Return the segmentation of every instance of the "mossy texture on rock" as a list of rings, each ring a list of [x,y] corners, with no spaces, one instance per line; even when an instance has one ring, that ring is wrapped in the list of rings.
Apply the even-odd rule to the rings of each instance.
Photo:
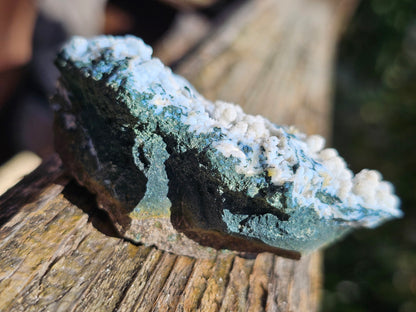
[[[136,37],[106,37],[102,36],[88,40],[76,37],[63,48],[57,57],[56,64],[61,72],[58,91],[54,99],[56,139],[57,150],[78,181],[97,195],[98,204],[108,211],[118,230],[129,239],[191,256],[211,255],[213,251],[208,248],[187,247],[193,240],[212,247],[254,251],[268,250],[294,257],[328,244],[358,226],[372,227],[390,218],[400,216],[397,199],[392,193],[391,186],[373,171],[363,171],[354,178],[341,158],[331,149],[323,149],[323,139],[318,136],[307,137],[294,129],[277,126],[262,117],[246,115],[238,106],[220,101],[213,103],[205,99],[184,79],[174,74],[158,60],[151,57],[152,50]]]

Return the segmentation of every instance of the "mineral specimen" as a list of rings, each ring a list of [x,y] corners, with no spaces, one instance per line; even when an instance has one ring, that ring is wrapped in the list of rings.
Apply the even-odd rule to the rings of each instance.
[[[96,194],[99,206],[107,210],[120,233],[133,241],[156,245],[164,249],[192,256],[208,256],[213,250],[199,245],[248,251],[268,250],[296,258],[302,253],[311,251],[331,242],[357,227],[374,227],[388,219],[401,216],[398,200],[390,183],[381,180],[381,175],[377,171],[364,170],[354,176],[334,149],[324,149],[324,139],[318,135],[306,136],[293,128],[275,125],[263,117],[246,115],[239,106],[219,101],[214,103],[205,99],[184,79],[174,74],[157,59],[151,57],[152,49],[135,37],[108,37],[102,36],[88,40],[78,37],[73,38],[59,53],[56,62],[61,74],[58,92],[53,101],[55,110],[56,147],[64,161],[78,181]]]

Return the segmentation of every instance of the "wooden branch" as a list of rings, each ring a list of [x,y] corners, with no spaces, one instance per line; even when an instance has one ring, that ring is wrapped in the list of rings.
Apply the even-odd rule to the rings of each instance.
[[[0,198],[0,311],[254,311],[317,311],[321,286],[321,253],[317,252],[298,261],[281,258],[268,253],[262,253],[253,258],[243,258],[231,253],[218,253],[215,259],[193,259],[164,252],[152,247],[136,246],[118,237],[105,214],[96,208],[94,197],[65,175],[57,156],[39,168]],[[331,29],[343,15],[333,16],[336,5],[344,1],[304,0],[264,0],[247,2],[204,42],[195,52],[180,63],[178,70],[186,75],[204,93],[212,98],[220,98],[244,104],[247,111],[261,113],[279,123],[296,123],[303,131],[328,133],[330,80],[335,43],[339,32]]]
[[[61,311],[73,310],[78,311],[154,311],[238,311],[242,310],[255,311],[274,311],[288,306],[297,307],[300,302],[309,307],[314,294],[319,288],[320,275],[314,276],[313,283],[301,284],[309,274],[309,270],[315,271],[320,262],[319,253],[298,262],[277,257],[267,253],[261,254],[254,259],[244,259],[229,253],[219,253],[216,259],[210,260],[176,256],[150,247],[136,246],[119,238],[103,234],[109,231],[96,224],[105,221],[105,215],[95,215],[94,204],[91,195],[64,176],[59,164],[59,158],[55,157],[34,172],[1,199],[1,209],[8,208],[10,202],[20,203],[20,210],[14,209],[0,231],[0,311],[36,311],[40,310]],[[301,292],[305,298],[299,300]]]
[[[309,0],[264,0],[260,1],[250,1],[222,25],[196,50],[190,55],[176,68],[176,72],[188,78],[200,92],[212,100],[220,99],[241,104],[247,113],[256,114],[260,113],[276,123],[295,125],[301,130],[308,133],[318,133],[328,137],[331,111],[330,107],[332,70],[335,48],[341,28],[355,7],[356,0],[313,1]]]

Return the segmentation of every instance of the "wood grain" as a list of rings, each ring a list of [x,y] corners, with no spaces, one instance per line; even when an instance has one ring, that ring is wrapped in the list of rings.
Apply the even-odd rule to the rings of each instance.
[[[310,302],[317,300],[316,289],[319,289],[320,268],[319,254],[315,254],[298,261],[279,258],[268,253],[261,254],[253,259],[245,259],[230,253],[219,253],[216,259],[210,260],[181,257],[149,247],[136,246],[122,239],[104,234],[101,228],[93,225],[107,222],[105,215],[94,216],[93,212],[80,209],[84,204],[92,206],[90,197],[82,189],[67,178],[61,169],[61,175],[55,175],[57,183],[52,182],[40,190],[35,201],[26,203],[27,194],[23,192],[13,193],[14,202],[21,202],[20,208],[0,229],[1,244],[0,248],[0,311],[217,311],[274,311],[283,304],[282,298],[293,305],[298,302],[297,294],[304,293],[303,304],[310,309]],[[30,181],[42,179],[50,166],[60,167],[53,163],[43,164],[43,170],[37,170],[28,177]],[[30,186],[23,181],[16,187],[30,190]],[[8,201],[3,198],[1,208],[6,210]],[[71,198],[74,193],[78,194],[76,202]],[[312,270],[315,274],[309,274],[308,270]]]
[[[251,258],[244,258],[228,252],[218,252],[215,259],[207,260],[178,256],[149,247],[137,246],[118,237],[107,216],[95,206],[94,197],[65,175],[59,159],[55,155],[0,198],[0,311],[318,311],[321,284],[321,252],[316,252],[297,261],[289,260],[265,252]],[[331,74],[336,42],[343,24],[353,9],[355,1],[339,0],[330,1],[320,0],[254,0],[246,1],[219,26],[208,35],[202,44],[180,62],[177,68],[179,72],[185,75],[208,97],[219,98],[243,104],[247,112],[264,114],[276,122],[295,124],[305,132],[329,133]]]
[[[176,71],[190,80],[199,91],[213,101],[217,99],[238,103],[250,114],[260,114],[279,124],[295,125],[302,131],[308,133],[317,133],[328,137],[331,120],[331,108],[332,70],[336,45],[342,27],[355,8],[357,1],[353,0],[311,0],[263,0],[261,1],[249,1],[221,25],[193,53],[189,55],[177,66]]]

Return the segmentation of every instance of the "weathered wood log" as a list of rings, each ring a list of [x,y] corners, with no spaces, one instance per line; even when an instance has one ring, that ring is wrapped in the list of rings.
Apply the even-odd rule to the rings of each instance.
[[[136,246],[118,237],[104,213],[97,209],[93,196],[66,175],[58,157],[53,157],[0,198],[0,311],[131,311],[316,311],[318,307],[321,279],[321,253],[317,252],[298,261],[288,260],[265,252],[252,258],[243,258],[230,253],[219,253],[215,259],[204,260],[174,255],[152,247]],[[303,131],[328,133],[330,76],[336,36],[330,28],[337,25],[341,18],[332,15],[334,7],[344,1],[311,1],[305,0],[289,1],[264,0],[247,2],[198,49],[180,64],[179,71],[186,74],[201,91],[212,98],[223,98],[244,104],[246,110],[263,114],[277,122],[296,123]]]
[[[331,112],[330,104],[331,90],[332,66],[340,31],[356,5],[357,0],[321,0],[317,1],[303,0],[286,1],[282,0],[264,0],[262,1],[249,1],[211,35],[190,55],[179,64],[175,71],[189,79],[199,91],[211,100],[220,99],[240,104],[250,114],[261,114],[277,124],[286,124],[295,125],[305,133],[318,133],[328,137]]]
[[[242,310],[257,311],[275,311],[289,307],[311,307],[312,302],[315,306],[320,280],[319,269],[320,255],[315,254],[298,262],[263,253],[252,259],[244,259],[228,253],[220,254],[213,260],[201,260],[177,256],[150,247],[136,246],[117,237],[108,225],[104,214],[96,209],[93,197],[65,176],[58,157],[53,157],[6,194],[0,201],[2,226],[0,232],[0,311],[37,311],[43,309],[53,311],[77,310],[82,311],[152,311],[238,311]]]
[[[0,311],[36,311],[40,310],[61,311],[73,310],[82,311],[152,311],[238,311],[242,310],[257,311],[275,311],[289,307],[310,307],[312,299],[316,300],[320,278],[318,269],[320,261],[319,253],[298,262],[263,253],[253,259],[245,259],[229,254],[219,254],[215,260],[199,260],[186,257],[180,257],[150,247],[136,246],[112,235],[112,230],[96,224],[106,219],[94,209],[93,197],[66,177],[60,166],[59,158],[55,157],[44,164],[3,197],[0,203],[2,210],[2,226],[0,232]]]

